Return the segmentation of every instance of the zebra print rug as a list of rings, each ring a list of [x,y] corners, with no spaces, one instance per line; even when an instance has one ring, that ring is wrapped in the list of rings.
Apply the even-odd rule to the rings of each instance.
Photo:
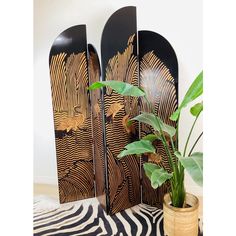
[[[34,199],[34,236],[49,235],[65,236],[76,235],[83,235],[94,236],[105,235],[109,236],[114,235],[131,236],[135,235],[144,236],[150,235],[151,236],[164,236],[163,227],[163,217],[162,210],[144,204],[140,204],[131,208],[111,216],[107,215],[103,209],[95,198],[60,205],[57,200],[43,196],[39,196]]]

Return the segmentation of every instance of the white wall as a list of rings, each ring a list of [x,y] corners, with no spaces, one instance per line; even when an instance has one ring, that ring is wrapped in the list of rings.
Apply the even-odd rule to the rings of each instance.
[[[69,0],[35,0],[34,3],[34,182],[57,184],[56,157],[55,152],[54,133],[49,73],[48,62],[48,57],[50,48],[54,40],[62,31],[71,26],[79,24],[87,24],[87,41],[95,46],[100,54],[100,40],[103,28],[109,16],[119,8],[130,5],[137,6],[138,31],[142,29],[156,31],[168,39],[176,51],[179,63],[179,97],[181,101],[187,89],[195,77],[202,69],[202,2],[199,0],[167,0],[163,1],[159,0],[147,0],[143,1],[139,0]],[[180,147],[182,148],[193,120],[186,109],[181,119],[180,136]],[[186,177],[187,190],[197,194],[202,194],[201,188],[197,187],[190,178]],[[202,120],[200,119],[194,132],[193,137],[193,141],[202,130]],[[196,149],[202,150],[202,141]]]

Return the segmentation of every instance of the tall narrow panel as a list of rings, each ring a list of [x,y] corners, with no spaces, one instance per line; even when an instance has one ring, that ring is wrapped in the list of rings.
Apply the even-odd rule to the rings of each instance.
[[[87,89],[89,82],[88,77],[87,58],[86,25],[79,25],[70,28],[61,33],[56,39],[53,44],[50,52],[49,61],[53,110],[55,134],[58,176],[60,203],[63,203],[88,198],[94,196],[94,185],[92,139],[91,114],[89,100],[89,95]]]
[[[138,126],[137,124],[130,128],[126,126],[127,121],[138,114],[137,102],[137,98],[122,97],[110,89],[104,90],[104,115],[103,117],[105,125],[105,168],[107,188],[107,209],[108,213],[112,214],[140,203],[140,164],[139,160],[136,156],[131,155],[119,160],[116,156],[123,150],[124,146],[138,138]],[[102,80],[116,80],[130,83],[134,85],[138,85],[138,64],[137,60],[136,23],[136,7],[125,7],[117,11],[110,17],[105,26],[103,31],[101,45],[102,67]]]
[[[93,144],[94,160],[95,180],[96,184],[95,190],[96,196],[105,210],[107,208],[106,197],[106,186],[105,167],[104,154],[103,135],[103,131],[104,127],[102,118],[103,110],[102,95],[100,90],[93,90],[90,94],[91,98],[92,120]],[[90,43],[88,46],[89,60],[88,59],[89,70],[89,79],[91,84],[100,80],[101,73],[100,66],[99,58],[95,48]]]
[[[178,64],[176,55],[170,43],[163,37],[155,32],[147,31],[139,31],[139,58],[140,86],[147,92],[147,96],[154,108],[157,115],[166,123],[172,126],[176,126],[175,122],[171,121],[169,118],[172,113],[177,109],[178,101]],[[163,197],[168,190],[170,184],[166,184],[156,190],[151,187],[150,180],[145,175],[145,174],[142,168],[142,198],[144,203],[160,207],[162,207]],[[143,155],[142,159],[144,163],[147,161],[155,163],[165,168],[166,170],[171,171],[164,148],[161,141],[155,141],[155,143],[157,154]],[[153,132],[152,127],[142,124],[141,127],[141,137]],[[141,110],[143,111],[152,112],[142,99],[141,104]]]

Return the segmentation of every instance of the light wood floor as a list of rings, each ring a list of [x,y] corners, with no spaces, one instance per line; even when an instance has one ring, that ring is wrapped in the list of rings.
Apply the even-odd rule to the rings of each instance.
[[[58,199],[59,198],[58,187],[57,185],[40,184],[34,184],[34,196],[42,195],[46,195],[46,196]]]

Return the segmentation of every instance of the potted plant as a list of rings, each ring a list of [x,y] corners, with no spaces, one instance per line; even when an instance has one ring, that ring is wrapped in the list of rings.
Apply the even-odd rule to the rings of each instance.
[[[191,135],[197,120],[203,110],[203,102],[197,103],[191,107],[190,112],[195,118],[186,141],[186,143],[183,151],[178,149],[177,142],[174,142],[174,136],[178,136],[178,129],[175,128],[164,123],[155,113],[151,103],[148,99],[147,94],[144,90],[136,86],[126,83],[118,81],[103,81],[94,83],[88,88],[91,90],[101,88],[107,86],[111,88],[116,92],[124,96],[129,96],[142,97],[150,107],[151,113],[144,112],[128,121],[128,125],[131,125],[132,121],[138,121],[146,124],[152,126],[154,131],[153,134],[149,134],[138,141],[133,142],[125,146],[123,151],[117,156],[120,158],[131,154],[135,154],[139,156],[145,153],[155,153],[157,149],[153,146],[153,142],[158,139],[161,140],[168,158],[168,161],[172,169],[172,172],[168,172],[156,164],[152,163],[144,163],[144,169],[145,173],[151,182],[151,186],[155,189],[159,187],[168,180],[170,183],[170,192],[165,195],[163,200],[164,226],[165,235],[172,236],[194,236],[198,234],[198,212],[199,202],[197,197],[185,191],[184,181],[185,169],[198,185],[202,186],[203,178],[203,152],[192,152],[203,133],[201,133],[190,149],[188,146]],[[176,111],[171,115],[170,119],[177,122],[177,128],[179,125],[179,120],[182,109],[192,102],[203,93],[203,72],[201,72],[193,82]],[[167,137],[171,141],[167,143]],[[179,161],[174,161],[176,159]]]

